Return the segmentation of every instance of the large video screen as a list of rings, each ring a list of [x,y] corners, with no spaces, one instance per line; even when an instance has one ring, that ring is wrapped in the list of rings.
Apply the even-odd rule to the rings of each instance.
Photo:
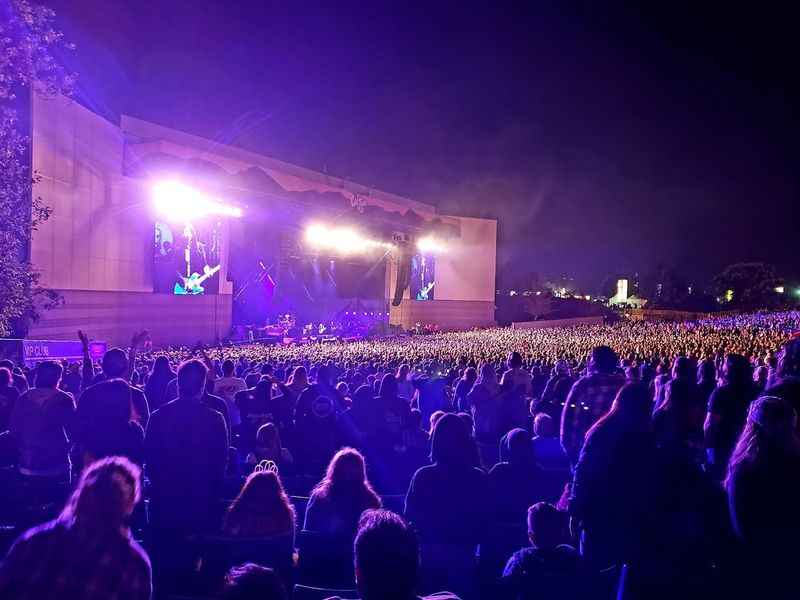
[[[184,295],[215,294],[219,292],[219,280],[221,241],[221,222],[215,219],[207,219],[198,222],[178,224],[156,221],[154,241],[154,292]]]
[[[433,300],[435,291],[435,258],[430,255],[418,254],[412,257],[412,263],[410,289],[412,299],[417,300]]]

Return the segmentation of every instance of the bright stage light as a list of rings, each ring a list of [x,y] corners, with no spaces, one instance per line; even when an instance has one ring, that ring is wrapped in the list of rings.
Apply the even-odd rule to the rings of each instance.
[[[239,218],[243,215],[240,208],[222,203],[210,197],[198,190],[175,180],[157,181],[152,187],[152,200],[155,208],[159,215],[169,220],[188,222],[209,215],[219,215]]]
[[[432,237],[424,237],[417,240],[417,247],[420,252],[427,254],[442,253],[446,251],[446,249],[442,242]]]
[[[351,254],[365,252],[370,249],[379,247],[389,249],[393,248],[392,244],[369,239],[350,228],[330,228],[314,223],[306,228],[304,236],[305,242],[313,248],[331,250],[343,254]]]

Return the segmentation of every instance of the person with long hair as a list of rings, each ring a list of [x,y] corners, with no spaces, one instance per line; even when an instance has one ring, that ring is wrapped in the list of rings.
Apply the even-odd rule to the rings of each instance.
[[[224,520],[223,532],[228,535],[242,537],[271,537],[293,534],[295,526],[295,511],[284,489],[274,463],[258,467],[246,480],[240,492],[229,507]]]
[[[744,560],[748,567],[744,577],[763,598],[781,598],[796,597],[796,545],[800,535],[800,522],[797,518],[797,511],[800,504],[800,440],[796,432],[798,414],[787,401],[778,397],[764,396],[753,402],[748,412],[746,423],[730,458],[725,485],[728,494],[730,514],[734,530],[744,547]]]
[[[704,425],[704,434],[707,459],[711,472],[719,479],[723,478],[730,455],[745,424],[749,407],[758,394],[758,390],[753,381],[751,365],[745,356],[730,353],[725,359],[722,375],[722,384],[711,393],[708,403],[708,409]]]
[[[775,396],[785,399],[800,415],[800,334],[795,334],[795,337],[784,345],[778,354],[774,376],[769,379],[765,395]]]
[[[684,378],[677,378],[669,381],[664,387],[664,399],[653,415],[653,425],[658,445],[668,451],[675,451],[683,454],[687,452],[694,454],[702,454],[702,439],[704,408],[698,400],[697,387],[695,383]]]
[[[625,384],[617,394],[609,410],[588,431],[574,474],[569,501],[569,508],[574,527],[580,534],[581,552],[592,564],[601,567],[618,564],[635,556],[639,543],[638,537],[648,509],[648,478],[654,462],[655,442],[651,425],[651,402],[647,388],[640,384]]]
[[[247,463],[254,466],[266,460],[274,463],[282,471],[286,474],[286,469],[291,468],[294,462],[293,456],[289,450],[283,446],[279,431],[277,427],[274,423],[266,423],[259,428],[255,437],[255,446],[245,459]]]
[[[470,407],[467,401],[468,395],[478,378],[477,370],[473,367],[467,367],[462,376],[455,385],[453,405],[461,412],[470,412]]]
[[[154,411],[161,407],[166,401],[166,391],[168,384],[177,376],[171,367],[169,360],[167,356],[162,355],[157,357],[153,365],[152,373],[150,375],[145,386],[144,391],[151,411]]]
[[[305,516],[304,529],[317,532],[350,537],[355,535],[361,514],[368,509],[381,508],[382,502],[372,487],[366,475],[366,467],[363,455],[357,450],[347,447],[339,450],[330,461],[324,477],[311,492]]]
[[[474,584],[474,560],[476,547],[486,540],[492,513],[487,474],[475,465],[475,450],[469,430],[464,420],[455,414],[446,414],[437,422],[432,434],[431,451],[432,465],[421,467],[413,476],[406,495],[405,516],[414,526],[419,534],[422,545],[423,578],[430,589],[448,589],[469,594]]]
[[[109,457],[91,464],[83,473],[76,489],[58,518],[28,531],[17,540],[0,567],[0,597],[22,600],[36,600],[44,598],[61,598],[73,600],[87,600],[101,597],[136,600],[150,600],[152,593],[151,567],[148,556],[132,537],[127,522],[141,496],[141,470],[125,458]]]
[[[481,541],[490,508],[488,501],[488,480],[486,474],[474,465],[474,451],[468,426],[457,414],[446,414],[435,424],[431,441],[431,457],[433,464],[421,468],[414,474],[406,496],[405,515],[417,528],[423,541],[430,542],[477,544]]]

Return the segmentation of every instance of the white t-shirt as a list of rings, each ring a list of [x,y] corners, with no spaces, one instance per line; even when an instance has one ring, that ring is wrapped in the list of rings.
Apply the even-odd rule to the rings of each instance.
[[[239,411],[235,404],[235,396],[237,392],[247,389],[247,385],[243,379],[235,377],[223,377],[216,380],[214,386],[214,393],[219,396],[225,401],[228,408],[229,415],[232,426],[238,426],[241,422]]]

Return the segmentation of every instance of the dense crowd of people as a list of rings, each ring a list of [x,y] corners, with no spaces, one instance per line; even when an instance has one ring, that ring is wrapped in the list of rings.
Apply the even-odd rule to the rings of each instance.
[[[439,598],[623,598],[796,597],[792,546],[800,532],[794,515],[800,502],[800,337],[800,312],[734,315],[686,323],[640,322],[534,330],[496,329],[329,344],[177,348],[140,352],[147,332],[134,335],[129,349],[110,348],[97,365],[90,358],[88,335],[78,332],[85,348],[82,365],[44,361],[32,368],[0,360],[0,476],[7,491],[0,502],[0,537],[9,551],[0,568],[0,598],[167,598],[170,594],[231,598],[346,598],[411,600],[424,593]]]

